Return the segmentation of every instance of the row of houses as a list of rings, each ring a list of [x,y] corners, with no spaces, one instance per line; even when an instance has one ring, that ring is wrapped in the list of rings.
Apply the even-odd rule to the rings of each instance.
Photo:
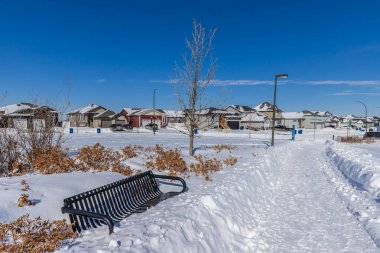
[[[292,127],[293,124],[298,128],[314,128],[319,129],[327,127],[339,128],[346,127],[350,126],[355,128],[363,128],[367,126],[368,128],[378,126],[380,122],[380,118],[375,116],[371,117],[364,117],[360,116],[348,115],[341,117],[333,114],[327,111],[311,111],[305,110],[300,112],[286,112],[282,113],[282,122],[281,124],[287,127]]]
[[[274,121],[275,126],[280,125],[290,128],[294,125],[298,128],[319,128],[331,127],[338,128],[350,125],[354,127],[371,127],[379,125],[380,117],[369,117],[367,118],[353,115],[349,115],[342,117],[334,115],[327,111],[312,111],[306,110],[298,112],[285,112],[265,101],[253,108],[246,105],[231,105],[225,108],[218,108],[210,107],[196,113],[199,120],[199,128],[234,129],[266,129],[271,127],[273,121],[272,117],[274,109],[276,112],[276,118]],[[128,126],[131,128],[143,128],[149,124],[153,123],[157,124],[158,128],[167,127],[179,127],[184,124],[186,112],[171,110],[167,110],[147,108],[122,108],[119,112],[115,112],[104,107],[95,104],[91,104],[71,111],[67,115],[67,117],[70,127],[83,127],[108,128],[113,125],[119,125]],[[57,111],[47,106],[28,103],[19,103],[0,107],[0,127],[18,127],[32,129],[37,125],[44,126],[55,126],[59,124]]]

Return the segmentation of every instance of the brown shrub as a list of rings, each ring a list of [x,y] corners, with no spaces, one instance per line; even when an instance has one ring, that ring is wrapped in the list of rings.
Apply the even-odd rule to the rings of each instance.
[[[189,167],[191,172],[192,172],[198,175],[202,174],[205,180],[210,180],[210,174],[220,170],[222,169],[222,162],[214,158],[215,159],[209,159],[205,158],[201,155],[197,155],[193,157],[195,158],[197,162],[195,163],[191,163]]]
[[[110,149],[105,147],[98,143],[94,144],[96,145],[90,146],[85,146],[77,153],[76,158],[79,160],[77,165],[80,170],[85,171],[93,170],[98,171],[105,171],[109,170],[114,161],[113,156],[113,151]]]
[[[76,236],[69,225],[68,226],[64,220],[57,220],[52,222],[41,220],[41,218],[30,219],[28,215],[24,215],[15,221],[5,224],[0,224],[0,252],[52,252],[58,248],[65,241]]]
[[[163,171],[167,170],[169,175],[176,175],[179,173],[183,173],[187,170],[187,166],[181,154],[181,150],[177,149],[171,150],[173,149],[164,150],[162,146],[157,145],[153,148],[148,148],[156,153],[152,154],[154,155],[149,156],[145,166],[150,169],[155,169],[159,171]]]
[[[38,171],[43,174],[64,173],[72,171],[75,167],[75,163],[74,159],[70,158],[68,155],[68,149],[64,149],[58,146],[48,148],[42,152],[42,151],[38,149],[34,150],[32,155],[33,159],[32,161],[27,161],[32,164],[32,168]]]
[[[28,206],[32,206],[34,205],[32,201],[29,199],[29,195],[27,194],[21,194],[20,198],[18,200],[18,207]]]
[[[129,145],[125,147],[121,150],[121,151],[125,158],[126,159],[130,159],[138,156],[138,151],[142,151],[143,149],[143,147],[142,146],[134,145]]]
[[[124,164],[124,160],[123,156],[118,152],[114,152],[112,149],[103,147],[101,144],[97,143],[96,145],[83,147],[78,153],[76,157],[78,161],[77,166],[78,169],[84,171],[94,170],[95,171],[113,171],[118,172],[124,175],[131,175],[132,173],[130,166]]]
[[[235,157],[229,156],[227,159],[223,160],[223,164],[227,166],[234,166],[236,164],[238,159]]]

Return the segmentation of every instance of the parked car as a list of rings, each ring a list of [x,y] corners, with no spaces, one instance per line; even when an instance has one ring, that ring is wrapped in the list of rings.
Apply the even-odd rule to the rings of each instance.
[[[128,124],[124,125],[125,130],[126,129],[131,130],[133,129],[133,126],[131,124]]]
[[[278,125],[274,127],[276,130],[290,131],[293,129],[289,128],[285,127],[287,126],[282,125]]]
[[[335,126],[333,125],[327,125],[326,128],[335,128]]]
[[[119,124],[112,124],[110,127],[111,130],[114,131],[123,131],[124,130],[123,125]]]
[[[157,132],[158,128],[158,125],[153,123],[150,123],[146,125],[145,128],[148,129],[155,129]]]
[[[252,126],[246,126],[247,131],[248,130],[259,131],[259,129]]]

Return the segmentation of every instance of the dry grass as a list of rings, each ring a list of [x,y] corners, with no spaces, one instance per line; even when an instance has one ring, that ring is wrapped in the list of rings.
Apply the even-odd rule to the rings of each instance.
[[[70,226],[66,224],[65,220],[59,220],[51,222],[42,220],[40,218],[30,219],[28,215],[25,215],[16,220],[6,224],[0,224],[0,252],[18,253],[19,252],[52,252],[58,248],[65,241],[76,236],[76,233],[73,232]]]
[[[171,150],[173,149],[164,150],[163,146],[157,145],[153,148],[149,148],[145,149],[155,153],[147,157],[148,159],[145,166],[149,169],[155,169],[159,171],[168,171],[168,175],[175,175],[183,173],[187,170],[187,166],[181,154],[181,150],[177,149]]]

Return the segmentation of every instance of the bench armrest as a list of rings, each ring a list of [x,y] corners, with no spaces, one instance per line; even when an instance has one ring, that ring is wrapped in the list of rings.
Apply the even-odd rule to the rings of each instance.
[[[182,178],[174,176],[161,175],[153,174],[154,179],[155,178],[159,178],[172,180],[176,180],[181,182],[183,187],[182,191],[180,192],[185,192],[187,188],[186,183]]]
[[[61,207],[62,213],[66,213],[76,215],[82,216],[99,219],[99,220],[103,220],[108,226],[109,230],[109,234],[112,234],[113,232],[113,226],[114,228],[113,220],[107,215],[97,213],[81,210],[71,208],[67,207]]]

